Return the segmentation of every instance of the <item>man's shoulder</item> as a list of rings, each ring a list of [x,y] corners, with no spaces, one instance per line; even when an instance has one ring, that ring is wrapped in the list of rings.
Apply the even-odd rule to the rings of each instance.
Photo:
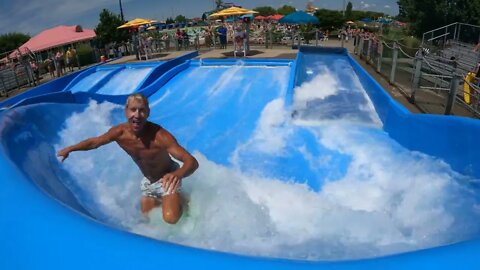
[[[164,142],[170,142],[171,140],[175,140],[175,139],[171,133],[167,130],[161,126],[157,124],[149,122],[150,125],[151,123],[151,131],[154,132],[156,139],[161,141]]]
[[[110,128],[109,133],[111,133],[111,135],[116,137],[121,135],[126,131],[128,131],[128,125],[126,123],[122,123],[124,124],[121,124],[114,126]]]

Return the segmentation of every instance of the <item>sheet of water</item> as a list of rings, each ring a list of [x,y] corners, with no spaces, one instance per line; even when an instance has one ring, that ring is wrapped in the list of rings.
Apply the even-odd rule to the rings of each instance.
[[[76,193],[82,204],[100,220],[136,233],[190,246],[250,255],[313,260],[336,260],[371,257],[448,244],[477,236],[479,232],[478,192],[470,184],[474,179],[456,173],[445,162],[421,153],[407,150],[391,139],[379,127],[378,120],[367,101],[361,107],[367,118],[344,113],[333,121],[328,116],[331,112],[311,114],[303,105],[327,95],[318,93],[319,84],[299,85],[292,110],[304,111],[293,118],[290,110],[286,110],[284,104],[285,90],[267,87],[260,91],[256,87],[245,92],[249,72],[239,66],[228,69],[192,69],[166,87],[162,94],[151,97],[152,117],[156,122],[165,123],[182,145],[187,145],[199,161],[200,167],[197,172],[183,181],[183,194],[189,201],[187,210],[178,225],[168,225],[162,221],[160,209],[150,212],[150,223],[142,219],[139,208],[141,174],[129,157],[112,143],[94,151],[73,153],[63,165],[71,173],[73,181],[67,183]],[[96,136],[122,120],[122,109],[109,103],[99,104],[91,103],[84,112],[69,117],[60,133],[61,140],[55,148],[78,142],[89,136]],[[220,78],[204,89],[186,86],[190,81],[184,79],[192,75]],[[335,85],[341,83],[321,72],[316,76],[324,76]],[[253,110],[255,118],[242,118]],[[203,146],[213,141],[223,142],[209,147]],[[233,87],[233,79],[242,86]],[[355,91],[363,91],[360,84]],[[192,114],[185,113],[196,107]],[[198,84],[208,84],[199,79]],[[237,103],[228,103],[234,98]],[[254,100],[263,100],[258,105]],[[172,100],[180,100],[182,105]],[[214,104],[227,109],[219,109]]]
[[[88,92],[91,88],[108,75],[113,71],[111,70],[97,70],[97,71],[87,76],[71,87],[70,90],[72,93],[81,92]]]
[[[116,74],[103,86],[96,92],[100,94],[117,95],[129,94],[134,92],[142,81],[143,81],[153,68],[146,67],[144,68],[129,68],[127,67]]]

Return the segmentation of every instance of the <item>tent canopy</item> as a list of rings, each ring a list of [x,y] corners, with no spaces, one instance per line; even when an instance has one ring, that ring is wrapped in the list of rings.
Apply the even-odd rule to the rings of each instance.
[[[139,27],[139,26],[152,23],[157,22],[157,21],[149,19],[137,18],[136,18],[116,28],[119,28],[117,29],[128,28],[132,28]]]
[[[307,13],[303,11],[297,11],[285,16],[279,20],[279,23],[294,24],[307,24],[309,23],[316,24],[320,23],[318,18]]]
[[[80,25],[68,26],[61,25],[50,29],[45,30],[33,37],[25,43],[18,48],[21,53],[27,53],[28,51],[35,52],[43,51],[49,49],[78,42],[94,39],[96,36],[95,30],[87,29],[82,29]],[[14,57],[17,51],[15,51],[8,56]]]
[[[267,18],[271,20],[275,20],[277,21],[284,17],[284,16],[279,14],[275,14],[275,15],[268,16]]]
[[[237,7],[231,7],[226,9],[225,9],[210,15],[209,16],[209,17],[213,17],[232,16],[248,14],[254,14],[259,13],[255,11]]]

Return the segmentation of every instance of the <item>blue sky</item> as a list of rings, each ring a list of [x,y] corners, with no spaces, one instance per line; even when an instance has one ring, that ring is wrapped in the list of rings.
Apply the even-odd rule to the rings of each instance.
[[[72,25],[79,24],[86,28],[94,28],[98,23],[100,11],[104,8],[119,14],[119,0],[113,0],[0,0],[0,34],[11,32],[20,32],[34,35],[43,30],[60,25]],[[127,20],[139,17],[161,20],[181,14],[189,18],[194,17],[201,17],[202,12],[211,10],[215,7],[214,0],[122,0],[124,15]],[[351,0],[354,10],[365,10],[380,11],[392,15],[398,15],[397,0]],[[260,6],[270,6],[277,8],[285,4],[294,6],[298,9],[305,9],[308,0],[239,0],[223,2],[233,2],[246,8],[254,8]],[[341,10],[343,6],[343,0],[314,0],[313,3],[316,7]]]

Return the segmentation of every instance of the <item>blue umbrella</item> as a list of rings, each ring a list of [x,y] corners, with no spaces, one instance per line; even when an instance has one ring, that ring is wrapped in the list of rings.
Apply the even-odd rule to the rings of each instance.
[[[320,23],[318,18],[307,13],[303,11],[297,11],[285,16],[279,20],[279,23],[294,24],[307,24],[309,23],[316,24]]]
[[[367,17],[368,18],[363,18],[360,20],[366,23],[372,22],[373,20],[372,19]]]
[[[387,24],[391,22],[392,21],[384,18],[380,18],[376,21],[379,23],[383,24]]]
[[[254,17],[253,14],[246,14],[239,17],[242,19],[244,18],[247,17],[253,20]]]

